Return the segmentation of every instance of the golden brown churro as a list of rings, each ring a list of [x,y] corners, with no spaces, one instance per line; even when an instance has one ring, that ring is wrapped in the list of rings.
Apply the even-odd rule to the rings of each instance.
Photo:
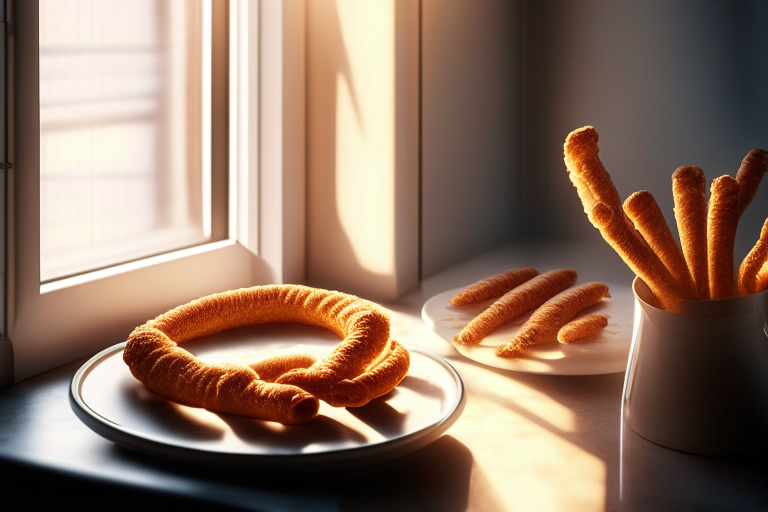
[[[463,330],[454,337],[455,342],[464,345],[476,344],[495,330],[499,326],[529,310],[536,308],[555,295],[571,286],[575,281],[577,277],[576,271],[572,269],[560,269],[546,272],[526,282],[507,293],[496,301],[467,325]]]
[[[174,309],[136,328],[129,338],[123,357],[132,374],[154,392],[181,403],[218,412],[247,416],[289,424],[307,421],[317,414],[320,398],[335,406],[360,406],[394,388],[406,375],[409,365],[409,354],[398,342],[389,338],[389,317],[383,310],[374,304],[350,295],[296,285],[272,285],[230,291],[201,298]],[[288,359],[271,361],[272,370],[277,366],[288,371],[277,377],[274,370],[266,372],[277,382],[266,382],[250,367],[233,364],[206,364],[176,344],[229,329],[268,322],[289,322],[321,326],[345,338],[328,356],[306,368],[289,368]],[[309,362],[298,357],[292,361],[302,366]]]
[[[567,344],[590,336],[599,332],[608,325],[608,315],[602,314],[593,314],[574,319],[563,326],[558,332],[557,338],[560,343]]]
[[[644,280],[660,303],[663,308],[669,311],[680,312],[682,306],[681,302],[693,299],[679,288],[675,279],[647,245],[639,242],[622,219],[616,215],[612,208],[601,202],[597,202],[594,206],[591,217],[594,225],[599,229],[602,236],[624,261],[636,275]]]
[[[764,290],[768,289],[768,261],[766,261],[758,273],[756,277],[756,282],[755,293],[764,291]]]
[[[539,274],[538,271],[532,268],[521,268],[506,271],[481,280],[475,283],[453,297],[449,302],[455,306],[460,306],[479,303],[494,298],[499,297],[503,295],[514,288],[535,277]]]
[[[710,299],[714,300],[734,297],[736,292],[734,276],[734,263],[733,259],[736,230],[740,215],[739,204],[740,189],[736,180],[730,176],[725,175],[713,180],[711,187],[711,195],[709,203],[707,229],[708,263],[710,294]]]
[[[683,166],[676,169],[672,176],[674,203],[674,212],[683,253],[700,300],[709,300],[709,284],[707,256],[707,214],[706,179],[702,170],[696,166]]]
[[[560,329],[564,325],[582,310],[599,302],[608,292],[608,287],[601,283],[592,283],[585,284],[564,291],[548,300],[532,314],[515,337],[505,345],[500,345],[497,350],[497,355],[503,357],[516,357],[524,354],[531,346],[548,341],[556,335]]]
[[[266,358],[254,363],[247,365],[258,374],[260,380],[267,382],[273,382],[283,374],[293,369],[302,368],[308,368],[316,362],[316,357],[306,354],[281,354]]]
[[[739,216],[744,212],[751,202],[768,167],[768,152],[761,149],[752,149],[744,158],[737,173],[736,180],[738,183],[740,191],[739,196]]]
[[[766,219],[761,231],[760,237],[753,248],[744,259],[739,269],[738,278],[738,292],[740,296],[748,295],[757,292],[757,276],[761,268],[768,260],[768,219]]]
[[[609,175],[598,156],[599,151],[598,144],[599,136],[596,130],[590,126],[585,126],[570,133],[566,139],[564,146],[564,158],[568,174],[581,199],[586,213],[590,215],[594,205],[598,200],[618,210],[621,206],[621,199]]]
[[[699,299],[698,294],[683,255],[668,226],[664,216],[655,199],[649,191],[639,191],[632,194],[624,203],[624,210],[648,244],[671,274],[677,281],[679,287],[692,297]]]

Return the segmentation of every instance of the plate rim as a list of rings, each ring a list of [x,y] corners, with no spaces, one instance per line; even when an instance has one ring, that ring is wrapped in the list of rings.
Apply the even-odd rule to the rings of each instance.
[[[120,425],[101,415],[87,404],[81,395],[82,386],[87,377],[100,361],[123,350],[128,342],[122,342],[106,348],[92,356],[80,366],[71,380],[68,393],[70,405],[77,418],[97,434],[121,446],[150,455],[179,460],[229,465],[268,466],[273,469],[287,467],[311,470],[319,466],[326,468],[329,463],[347,467],[364,465],[394,458],[409,453],[434,441],[453,425],[463,411],[466,401],[466,387],[460,374],[446,359],[423,348],[405,344],[406,349],[420,354],[439,364],[449,374],[454,392],[450,403],[446,405],[442,413],[426,426],[391,439],[382,440],[367,444],[311,453],[286,453],[264,454],[201,449],[168,442],[162,438]]]

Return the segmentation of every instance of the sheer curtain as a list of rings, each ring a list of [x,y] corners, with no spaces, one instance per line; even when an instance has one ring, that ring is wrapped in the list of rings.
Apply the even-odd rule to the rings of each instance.
[[[44,282],[208,241],[211,235],[210,170],[211,0],[40,0],[39,23],[40,55],[40,282]]]

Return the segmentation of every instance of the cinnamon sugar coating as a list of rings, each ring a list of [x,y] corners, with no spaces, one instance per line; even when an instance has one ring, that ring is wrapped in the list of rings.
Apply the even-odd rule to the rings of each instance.
[[[624,203],[624,211],[634,223],[636,228],[673,277],[675,277],[679,286],[688,295],[698,300],[700,298],[692,279],[684,257],[668,226],[664,216],[654,197],[650,192],[644,190],[633,193]]]
[[[587,337],[598,333],[608,325],[608,315],[602,314],[593,314],[574,319],[563,326],[558,333],[557,338],[560,343],[567,344]]]
[[[504,271],[505,272],[488,277],[473,284],[452,298],[449,302],[455,306],[460,306],[479,303],[494,298],[499,297],[523,283],[528,281],[538,275],[538,271],[533,268],[522,268]]]
[[[768,152],[761,149],[753,149],[744,157],[737,172],[736,179],[739,186],[739,216],[743,213],[750,204],[756,193],[762,179],[768,167]]]
[[[696,166],[681,166],[672,174],[672,181],[674,201],[674,211],[684,257],[697,291],[700,300],[709,300],[708,252],[707,254],[707,214],[706,179],[702,170]]]
[[[572,269],[559,269],[546,272],[526,282],[505,294],[474,319],[459,333],[454,338],[454,342],[465,345],[477,344],[502,324],[519,316],[525,312],[538,307],[550,298],[571,286],[575,281],[577,277],[576,271]]]
[[[675,279],[647,245],[639,242],[626,225],[610,206],[599,202],[593,207],[592,216],[593,222],[604,238],[637,276],[641,277],[648,285],[663,308],[669,311],[680,312],[682,307],[682,302],[693,298],[680,289]]]
[[[389,339],[389,317],[381,308],[370,302],[347,294],[296,285],[270,285],[230,291],[201,298],[174,309],[136,328],[130,336],[123,357],[132,374],[152,391],[180,403],[219,412],[247,416],[289,424],[307,421],[317,414],[320,398],[335,406],[359,406],[390,391],[405,377],[409,367],[409,354],[398,342]],[[344,339],[328,356],[306,368],[308,356],[278,357],[253,365],[264,369],[266,381],[251,367],[233,364],[206,364],[177,345],[182,342],[234,328],[270,322],[290,322],[325,327]],[[310,392],[288,380],[312,387]],[[302,378],[288,378],[298,371]]]
[[[761,234],[755,245],[742,262],[739,269],[737,286],[739,295],[742,296],[752,294],[758,292],[758,275],[761,269],[768,261],[768,220],[767,218],[761,230]]]
[[[582,310],[597,303],[607,295],[608,287],[601,283],[591,282],[564,291],[550,299],[537,309],[525,323],[516,336],[507,344],[499,346],[497,350],[497,355],[503,357],[517,357],[522,355],[532,346],[549,341],[555,337],[560,329]]]
[[[756,277],[756,292],[761,292],[768,289],[768,261],[766,261],[761,268]]]
[[[707,230],[708,266],[710,293],[710,299],[714,300],[734,297],[736,293],[734,274],[734,246],[737,227],[740,215],[740,189],[736,180],[730,176],[725,175],[713,180],[711,187],[711,195],[709,203]]]

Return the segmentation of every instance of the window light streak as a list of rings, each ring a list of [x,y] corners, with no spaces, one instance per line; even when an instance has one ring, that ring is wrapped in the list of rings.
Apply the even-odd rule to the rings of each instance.
[[[210,237],[212,230],[212,204],[211,193],[212,189],[211,180],[211,135],[212,103],[211,99],[212,89],[212,0],[205,0],[203,4],[202,29],[202,140],[202,221],[203,233],[205,237]]]
[[[339,4],[339,17],[343,41],[348,56],[350,72],[348,76],[340,73],[337,77],[336,96],[336,184],[337,209],[341,225],[362,268],[378,274],[391,275],[395,274],[395,255],[393,249],[395,212],[395,1],[379,2],[348,2]]]

